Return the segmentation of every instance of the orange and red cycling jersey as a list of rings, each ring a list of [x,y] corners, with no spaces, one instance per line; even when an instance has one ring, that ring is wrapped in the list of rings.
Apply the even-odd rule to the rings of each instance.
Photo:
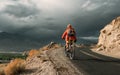
[[[76,33],[74,29],[75,28],[69,27],[68,26],[62,36],[62,39],[65,39],[65,41],[74,40],[76,40],[76,36],[70,36],[68,34],[70,29],[72,29],[74,31],[75,35],[77,34]]]

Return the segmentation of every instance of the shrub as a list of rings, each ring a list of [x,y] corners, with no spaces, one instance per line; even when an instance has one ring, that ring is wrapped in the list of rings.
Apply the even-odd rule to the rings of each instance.
[[[31,52],[28,53],[28,57],[30,57],[36,55],[40,53],[38,50],[33,50],[35,49],[29,51]]]
[[[5,75],[3,70],[0,70],[0,75]]]
[[[25,60],[18,58],[13,60],[4,68],[5,75],[14,75],[19,73],[25,70]]]

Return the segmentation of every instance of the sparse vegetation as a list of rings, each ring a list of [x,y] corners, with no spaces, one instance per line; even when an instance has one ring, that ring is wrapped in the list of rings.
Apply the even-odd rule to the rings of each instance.
[[[62,46],[58,44],[51,44],[47,45],[43,47],[38,50],[34,49],[30,50],[27,54],[27,55],[28,56],[24,56],[21,54],[8,54],[10,53],[3,54],[5,53],[1,54],[0,55],[1,60],[8,60],[11,62],[9,63],[5,66],[4,65],[4,69],[3,67],[1,71],[0,70],[0,75],[17,75],[21,72],[25,71],[26,63],[27,60],[28,59],[34,56],[37,56],[37,58],[40,58],[42,62],[44,62],[50,60],[45,56],[41,56],[45,50],[54,49],[59,48]],[[27,57],[27,59],[25,58]]]
[[[1,70],[0,73],[0,75],[5,75],[4,72],[4,70]]]
[[[4,75],[4,69],[7,65],[7,63],[3,63],[5,64],[0,64],[0,75]]]
[[[25,59],[27,57],[22,55],[23,54],[13,53],[0,53],[0,60],[12,60],[10,59],[20,58]]]
[[[28,54],[28,57],[31,57],[35,55],[40,54],[40,51],[35,49],[31,50],[30,51]]]
[[[18,58],[13,60],[4,68],[4,71],[5,75],[13,75],[18,74],[23,71],[25,70],[25,60]]]

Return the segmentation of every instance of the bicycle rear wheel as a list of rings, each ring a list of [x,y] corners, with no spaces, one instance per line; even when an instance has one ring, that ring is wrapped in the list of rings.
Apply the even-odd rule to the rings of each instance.
[[[67,49],[65,45],[64,50],[65,56],[68,57],[69,55],[67,51]]]
[[[72,46],[69,54],[69,58],[73,60],[74,58],[75,60],[75,48],[76,47]]]

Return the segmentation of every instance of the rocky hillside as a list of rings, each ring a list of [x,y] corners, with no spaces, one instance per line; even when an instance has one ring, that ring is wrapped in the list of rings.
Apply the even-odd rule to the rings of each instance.
[[[115,50],[114,51],[120,50],[120,16],[115,19],[109,24],[104,27],[100,32],[99,41],[98,39],[98,44],[99,50],[111,51]]]
[[[25,71],[24,71],[20,74],[18,75],[83,75],[83,73],[78,70],[72,63],[72,62],[67,59],[67,57],[65,57],[63,49],[64,48],[59,45],[52,42],[50,44],[44,47],[39,51],[37,55],[33,55],[37,53],[35,50],[29,52],[29,56],[26,60],[26,64]]]
[[[27,54],[28,58],[27,56],[26,60],[22,59],[14,59],[9,62],[11,63],[9,63],[2,68],[0,70],[0,75],[85,75],[83,71],[82,70],[80,71],[73,62],[72,62],[65,56],[63,47],[59,44],[57,44],[53,42],[51,42],[51,43],[38,50],[30,50]]]

